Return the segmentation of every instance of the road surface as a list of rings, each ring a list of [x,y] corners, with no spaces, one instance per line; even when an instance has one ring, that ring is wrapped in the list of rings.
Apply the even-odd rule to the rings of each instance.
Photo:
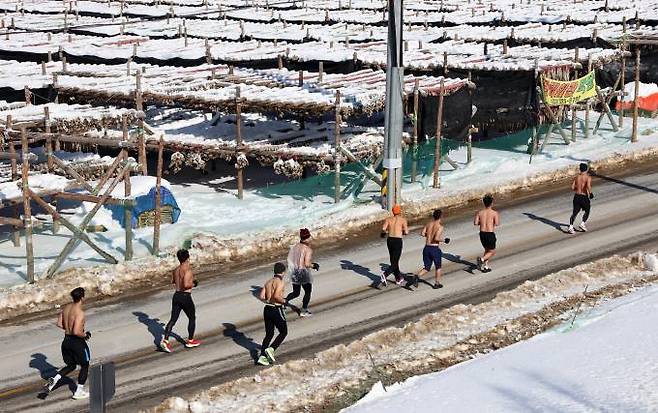
[[[498,230],[498,254],[491,264],[493,272],[484,275],[470,267],[481,250],[471,213],[446,218],[446,235],[453,240],[444,250],[444,289],[433,290],[428,283],[422,283],[416,291],[393,286],[378,287],[379,273],[388,260],[385,244],[380,238],[365,239],[362,244],[316,256],[322,268],[315,276],[311,306],[314,316],[303,319],[289,315],[289,335],[276,358],[283,361],[306,356],[336,343],[349,341],[376,329],[413,320],[428,312],[460,302],[479,302],[499,291],[558,270],[618,252],[626,252],[642,247],[655,247],[658,239],[658,173],[645,173],[640,175],[596,180],[589,232],[570,235],[563,232],[570,216],[572,195],[567,189],[541,194],[510,202],[500,209],[502,226]],[[153,406],[171,395],[185,395],[259,370],[252,360],[262,338],[262,305],[253,295],[271,274],[269,265],[206,279],[193,293],[197,308],[197,336],[204,342],[198,349],[185,349],[178,343],[171,355],[155,350],[170,312],[171,290],[160,290],[141,297],[92,308],[87,312],[87,328],[94,333],[90,344],[93,361],[112,360],[117,364],[117,391],[109,411],[125,412]],[[71,401],[68,386],[61,386],[46,398],[39,397],[41,378],[51,376],[62,364],[59,348],[63,334],[54,326],[54,316],[0,327],[0,412],[53,412],[86,411],[86,401]],[[421,264],[423,241],[418,227],[405,240],[401,269],[406,272],[416,271]],[[174,331],[185,338],[187,319],[182,314]],[[431,284],[433,274],[425,277]]]

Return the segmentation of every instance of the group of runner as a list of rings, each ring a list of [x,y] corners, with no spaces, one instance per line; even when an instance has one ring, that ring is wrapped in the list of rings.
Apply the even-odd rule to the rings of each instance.
[[[299,234],[299,242],[290,248],[287,259],[288,267],[279,261],[274,265],[272,278],[266,281],[258,296],[264,305],[263,316],[266,333],[261,345],[261,353],[255,363],[266,366],[276,362],[275,353],[288,334],[285,306],[303,317],[311,316],[309,305],[311,297],[313,278],[310,270],[319,270],[319,264],[312,261],[311,232],[304,227]],[[62,357],[66,366],[59,370],[56,375],[48,379],[45,388],[46,393],[52,391],[62,378],[80,366],[77,385],[73,399],[84,399],[90,397],[84,386],[88,376],[90,353],[87,343],[92,334],[85,330],[85,316],[83,308],[85,289],[79,286],[70,292],[72,302],[63,307],[56,323],[65,333],[61,346]],[[182,248],[176,253],[179,264],[172,274],[172,283],[175,289],[172,299],[170,319],[165,328],[160,345],[161,350],[168,353],[172,351],[169,336],[182,310],[188,318],[188,337],[183,344],[187,348],[197,347],[202,343],[194,337],[196,322],[196,312],[191,290],[198,285],[191,268],[189,252]],[[442,254],[440,243],[450,243],[450,238],[444,237],[444,228],[441,222],[442,211],[438,209],[432,212],[432,220],[425,225],[420,235],[426,238],[422,254],[423,267],[415,273],[412,282],[417,288],[419,278],[429,272],[433,265],[435,270],[434,289],[442,288],[441,279]],[[381,283],[386,286],[388,276],[394,274],[397,284],[406,286],[407,282],[399,268],[404,236],[409,234],[408,222],[402,215],[402,208],[396,204],[392,209],[392,216],[384,221],[381,234],[386,240],[391,265],[381,274]],[[485,253],[477,258],[477,266],[482,273],[490,272],[489,262],[496,252],[496,236],[494,230],[500,223],[499,213],[493,209],[494,198],[490,195],[484,195],[483,208],[477,212],[474,218],[474,225],[479,227],[479,237]],[[585,211],[579,229],[587,231],[586,223],[590,212],[590,200],[594,198],[591,177],[588,172],[588,165],[582,162],[579,166],[580,174],[571,182],[574,193],[572,214],[567,232],[574,234],[574,223],[579,211]],[[284,278],[288,272],[294,289],[284,299],[285,285]],[[300,296],[302,288],[304,292],[301,309],[290,302]],[[275,329],[279,334],[274,338]]]

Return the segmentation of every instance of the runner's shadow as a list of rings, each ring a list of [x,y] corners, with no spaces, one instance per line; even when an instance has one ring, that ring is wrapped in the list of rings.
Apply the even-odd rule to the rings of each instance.
[[[252,338],[245,336],[245,334],[237,330],[234,324],[224,322],[226,323],[222,323],[224,327],[223,335],[232,339],[234,343],[248,350],[251,357],[255,362],[258,357],[258,351],[260,350],[260,346],[254,342]]]
[[[533,220],[538,221],[554,228],[561,232],[566,233],[568,233],[568,231],[564,230],[563,227],[567,227],[569,225],[556,222],[547,218],[541,217],[531,213],[524,213],[522,214]]]
[[[263,287],[259,286],[252,285],[250,288],[250,291],[253,296],[257,299],[260,300],[260,293]]]
[[[157,350],[158,351],[163,351],[160,347],[160,341],[164,334],[164,326],[166,325],[157,318],[150,318],[150,316],[143,312],[137,311],[132,312],[137,318],[139,322],[147,326],[148,331],[153,337],[153,343]],[[182,344],[186,343],[179,335],[172,332],[170,335],[172,337]]]
[[[29,363],[29,367],[33,368],[38,370],[42,379],[46,380],[49,378],[54,376],[59,369],[47,361],[47,356],[41,353],[33,353],[31,356],[32,358]],[[77,387],[75,382],[70,378],[64,375],[53,389],[54,390],[64,385],[68,386],[69,390],[73,392]],[[43,390],[37,394],[37,398],[44,400],[46,399],[49,393]]]
[[[449,253],[443,252],[443,257],[447,260],[458,264],[462,264],[468,266],[463,270],[471,274],[474,274],[474,272],[477,268],[477,265],[475,263],[462,259],[460,255],[454,255]]]
[[[370,287],[378,290],[381,282],[380,276],[372,273],[369,268],[356,264],[348,260],[341,260],[341,269],[346,270],[350,270],[360,275],[368,278],[371,282]]]
[[[591,175],[607,181],[615,183],[626,186],[632,188],[648,192],[658,194],[658,190],[644,186],[617,179],[603,175],[595,173],[596,172],[590,172]]]

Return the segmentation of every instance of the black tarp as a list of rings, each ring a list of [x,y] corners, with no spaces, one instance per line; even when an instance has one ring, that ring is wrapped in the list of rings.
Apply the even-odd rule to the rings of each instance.
[[[444,98],[444,104],[443,125],[442,134],[447,137],[454,137],[470,125],[470,120],[472,112],[472,98],[468,88],[463,88],[458,91]],[[419,100],[419,116],[420,120],[418,134],[420,139],[424,139],[425,136],[435,136],[436,132],[437,116],[439,96],[421,96]],[[407,100],[406,109],[413,114],[413,95],[410,95]]]
[[[32,103],[37,104],[45,104],[53,101],[55,96],[53,89],[50,87],[44,88],[30,89],[33,95],[32,98]],[[9,102],[25,102],[25,92],[23,89],[17,90],[7,87],[2,87],[0,90],[0,99]]]

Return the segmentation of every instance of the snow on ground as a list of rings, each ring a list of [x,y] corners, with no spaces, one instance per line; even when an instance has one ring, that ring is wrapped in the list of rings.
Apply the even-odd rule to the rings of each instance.
[[[257,375],[243,378],[211,388],[187,399],[172,397],[156,408],[156,412],[176,413],[181,412],[205,413],[226,411],[239,412],[271,412],[294,411],[321,405],[366,379],[373,368],[372,354],[378,366],[385,366],[403,374],[438,360],[453,357],[460,351],[454,345],[475,335],[485,333],[506,323],[581,294],[586,286],[591,293],[605,287],[655,277],[657,272],[645,269],[645,264],[656,256],[640,254],[637,258],[615,256],[555,273],[534,281],[527,281],[515,289],[497,294],[493,300],[476,305],[456,305],[436,313],[428,314],[418,321],[399,328],[392,327],[379,331],[346,345],[341,344],[319,353],[312,359],[295,360],[260,371]],[[638,369],[653,370],[648,372],[617,370],[612,378],[623,381],[636,374],[638,378],[656,377],[655,363],[639,359]],[[607,361],[623,362],[626,352],[617,347],[606,346],[598,355],[605,355]],[[537,358],[550,360],[560,347],[552,346]],[[372,411],[414,411],[411,401],[392,410],[367,410]],[[585,360],[592,360],[595,349],[588,349],[578,355]],[[438,403],[415,400],[437,412]],[[455,400],[466,403],[467,396],[473,392],[464,391]],[[653,330],[638,329],[643,337],[653,334]],[[479,374],[481,383],[488,380],[482,369]],[[430,392],[414,391],[413,396],[417,398]],[[519,366],[530,370],[534,364],[528,362]],[[588,324],[581,319],[577,325],[580,330]],[[638,322],[635,326],[652,326],[656,322],[645,324]],[[614,327],[609,334],[617,335],[620,330]],[[655,320],[655,313],[650,320],[646,314],[642,321]],[[645,348],[636,343],[635,348],[639,351]],[[445,399],[452,400],[451,395],[445,394]],[[649,344],[655,346],[655,336]],[[444,411],[464,411],[458,408]],[[488,408],[473,411],[490,411]],[[496,372],[486,371],[492,376]],[[657,354],[654,348],[650,354]],[[565,411],[559,408],[552,411]]]
[[[578,316],[573,326],[570,321],[528,340],[436,373],[411,378],[383,389],[381,383],[377,384],[370,393],[353,406],[342,411],[346,413],[384,413],[405,411],[417,413],[442,411],[447,412],[579,412],[643,412],[658,411],[658,394],[654,390],[654,384],[658,382],[658,338],[653,327],[658,324],[658,286],[654,285],[611,301]]]
[[[174,265],[173,252],[185,244],[191,245],[193,262],[199,264],[231,261],[269,250],[286,247],[293,242],[299,227],[309,227],[319,240],[334,239],[344,233],[380,220],[385,214],[377,203],[379,190],[370,182],[360,191],[362,179],[356,166],[346,168],[342,174],[343,200],[337,204],[333,202],[333,174],[245,191],[243,200],[237,199],[232,191],[215,189],[214,185],[186,184],[170,186],[182,212],[178,224],[164,224],[161,231],[161,247],[163,258],[151,257],[152,228],[141,228],[134,231],[134,255],[138,260],[113,266],[101,265],[104,261],[86,244],[79,244],[62,268],[72,270],[60,274],[51,280],[41,280],[35,285],[26,285],[25,248],[13,246],[8,234],[0,243],[0,308],[29,311],[47,308],[60,300],[66,285],[78,283],[87,286],[91,296],[101,292],[108,295],[119,294],[127,281],[144,280],[160,276]],[[586,140],[579,135],[578,141],[566,146],[556,133],[543,154],[534,156],[530,165],[526,149],[527,135],[518,134],[474,145],[472,162],[466,165],[466,147],[451,150],[450,155],[461,167],[453,172],[447,163],[441,166],[441,190],[431,189],[431,156],[420,155],[418,183],[404,183],[403,194],[405,208],[408,214],[421,214],[433,208],[460,204],[480,197],[487,192],[501,193],[550,181],[576,173],[575,165],[582,161],[591,161],[593,165],[612,164],[658,153],[658,121],[641,117],[639,143],[629,142],[631,119],[626,119],[624,128],[617,133],[609,131],[605,119],[600,133]],[[70,233],[64,228],[55,236],[46,228],[34,230],[35,272],[39,279],[54,260]],[[124,231],[103,207],[89,225],[104,225],[109,231],[89,234],[91,238],[121,261],[124,250]],[[65,211],[72,222],[79,222],[94,205],[84,203],[74,209]],[[31,178],[31,186],[37,185],[37,177]],[[431,141],[426,152],[433,152]],[[411,170],[407,162],[404,171]]]

